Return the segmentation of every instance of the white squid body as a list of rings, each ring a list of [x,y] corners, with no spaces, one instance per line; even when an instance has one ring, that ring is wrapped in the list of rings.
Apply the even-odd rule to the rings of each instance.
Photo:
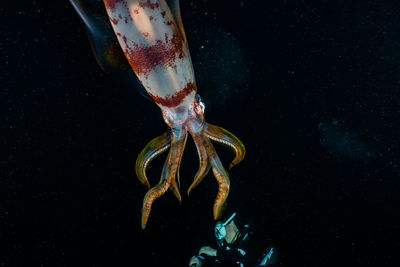
[[[178,10],[175,18],[165,0],[104,0],[105,5],[113,28],[123,51],[130,64],[133,69],[148,93],[163,111],[168,111],[172,112],[177,108],[192,105],[196,92],[196,87],[193,69],[188,46]]]

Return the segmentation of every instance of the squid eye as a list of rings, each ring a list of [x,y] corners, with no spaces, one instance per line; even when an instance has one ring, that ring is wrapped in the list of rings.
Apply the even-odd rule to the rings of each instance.
[[[205,105],[203,101],[202,100],[202,99],[199,94],[196,94],[196,99],[198,104],[196,106],[196,112],[198,113],[202,112],[200,113],[204,113],[205,107]]]
[[[173,121],[174,121],[173,115],[170,111],[166,110],[163,110],[162,112],[164,120],[167,125],[171,126]]]

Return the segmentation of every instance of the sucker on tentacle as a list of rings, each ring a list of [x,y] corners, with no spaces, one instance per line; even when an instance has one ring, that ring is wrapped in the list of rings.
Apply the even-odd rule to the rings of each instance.
[[[245,147],[241,141],[235,136],[231,133],[225,129],[221,127],[212,125],[210,124],[206,124],[205,128],[205,132],[207,136],[208,137],[212,140],[217,142],[228,147],[234,151],[236,155],[233,161],[230,163],[229,170],[235,165],[239,163],[244,159],[245,155]]]

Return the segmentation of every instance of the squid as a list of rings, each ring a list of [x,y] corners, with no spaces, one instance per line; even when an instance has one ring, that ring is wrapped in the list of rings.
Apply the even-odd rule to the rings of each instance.
[[[136,174],[140,182],[149,189],[143,200],[141,224],[142,228],[146,227],[153,203],[169,189],[181,203],[179,170],[188,135],[192,137],[196,147],[199,159],[199,166],[192,183],[187,190],[188,195],[203,179],[211,169],[218,184],[218,190],[213,207],[213,216],[215,220],[220,219],[230,188],[230,180],[229,175],[221,162],[211,141],[217,142],[233,150],[235,157],[229,166],[229,170],[235,165],[242,161],[245,155],[245,148],[242,142],[233,134],[221,127],[206,123],[204,117],[205,106],[197,92],[196,82],[187,40],[182,21],[178,0],[102,0],[108,17],[109,24],[99,23],[90,11],[90,6],[84,4],[85,1],[70,0],[76,10],[86,25],[97,60],[105,71],[117,73],[128,73],[127,64],[133,70],[148,95],[160,108],[164,121],[169,127],[169,131],[151,140],[140,153],[137,158],[135,166]],[[158,184],[152,187],[146,174],[146,170],[152,160],[168,151],[168,155],[163,166]],[[118,41],[118,45],[111,41],[112,32]],[[96,26],[102,29],[102,34],[98,34],[98,30],[92,30]]]

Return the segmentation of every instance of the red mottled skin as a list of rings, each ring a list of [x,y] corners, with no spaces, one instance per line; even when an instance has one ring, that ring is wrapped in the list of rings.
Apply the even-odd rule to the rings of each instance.
[[[140,1],[139,3],[140,7],[145,8],[143,7],[147,7],[154,10],[155,9],[159,7],[159,4],[157,3],[151,3],[151,1],[149,0],[145,1]]]
[[[141,76],[147,79],[152,70],[153,70],[157,67],[170,67],[176,69],[176,59],[181,59],[185,57],[185,49],[181,34],[174,21],[168,20],[169,21],[164,21],[165,25],[172,27],[173,31],[172,37],[165,33],[165,34],[163,39],[155,40],[155,43],[151,44],[141,44],[133,40],[128,40],[126,36],[117,33],[125,44],[124,52],[131,66],[137,75]],[[191,91],[195,91],[196,89],[194,83],[188,83],[185,88],[183,88],[178,92],[172,96],[166,97],[161,97],[156,95],[152,95],[156,103],[168,107],[175,107],[179,105]],[[161,10],[158,2],[147,0],[138,1],[139,7],[133,10],[133,15],[136,15],[140,13],[142,9],[148,8],[153,10],[158,9],[162,17],[165,18],[166,14],[165,10]],[[126,1],[120,0],[104,0],[105,4],[108,9],[115,9],[118,2],[126,6]],[[123,19],[122,15],[118,14],[116,19],[110,18],[113,24],[117,25],[121,19]],[[142,32],[143,37],[149,38],[150,34],[149,32]],[[128,19],[133,20],[129,12],[129,18],[124,17],[126,24]],[[150,21],[155,20],[154,16],[149,16]]]
[[[116,25],[118,24],[119,20],[117,19],[110,18],[111,22]]]
[[[163,98],[153,95],[149,92],[149,94],[156,103],[166,107],[172,108],[177,106],[182,102],[185,97],[191,93],[191,92],[196,91],[196,87],[194,83],[189,81],[183,89],[171,96],[166,98]]]
[[[132,67],[137,74],[138,75],[148,75],[151,70],[158,66],[174,66],[174,64],[176,57],[183,58],[184,54],[182,38],[176,30],[171,40],[166,39],[167,43],[165,43],[160,40],[156,40],[156,42],[154,45],[146,46],[135,43],[132,44],[127,41],[125,36],[123,36],[123,40],[126,44],[127,48],[125,52],[127,56],[129,62]],[[143,35],[146,37],[146,34]]]
[[[113,10],[115,9],[115,5],[120,2],[124,2],[121,0],[104,0],[104,2],[107,8]]]

